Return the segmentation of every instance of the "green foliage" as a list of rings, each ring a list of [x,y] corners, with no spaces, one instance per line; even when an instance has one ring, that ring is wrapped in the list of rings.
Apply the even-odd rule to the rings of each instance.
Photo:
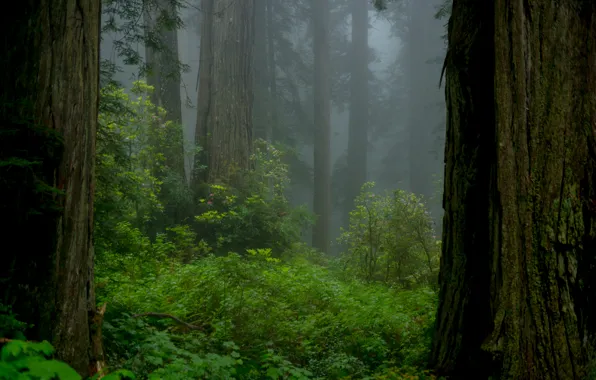
[[[180,134],[181,126],[165,120],[165,110],[151,103],[150,98],[153,88],[142,82],[135,82],[131,92],[137,98],[133,99],[121,89],[109,84],[101,90],[101,108],[98,131],[96,175],[97,180],[95,205],[96,229],[96,243],[99,254],[117,243],[112,237],[121,223],[127,222],[147,235],[155,235],[158,231],[157,224],[174,224],[173,220],[167,220],[164,211],[190,202],[191,196],[184,181],[171,167],[168,157],[176,156],[179,141],[175,138]]]
[[[0,337],[4,338],[21,340],[25,339],[24,333],[29,326],[25,323],[18,320],[16,315],[12,311],[12,307],[0,303]]]
[[[111,40],[114,53],[122,59],[126,65],[134,65],[139,67],[138,77],[141,77],[157,68],[150,66],[139,52],[138,45],[142,44],[163,55],[170,65],[169,71],[163,74],[170,76],[177,76],[182,72],[188,70],[188,66],[180,62],[174,51],[160,36],[165,32],[184,28],[183,20],[178,16],[178,10],[184,7],[182,2],[177,0],[160,1],[156,0],[103,0],[102,5],[102,20],[101,33],[102,37],[117,36]],[[104,83],[109,83],[112,79],[113,75],[122,69],[108,59],[102,59],[101,64],[101,78]],[[147,15],[151,15],[152,22],[147,22]]]
[[[404,365],[423,366],[428,352],[434,315],[435,293],[425,289],[398,292],[383,286],[343,280],[330,269],[313,264],[299,255],[290,261],[274,260],[269,249],[254,249],[243,257],[236,254],[220,257],[210,255],[190,264],[170,263],[165,267],[152,264],[147,260],[134,262],[143,276],[135,277],[122,274],[99,280],[109,283],[99,291],[101,300],[109,302],[111,309],[104,325],[106,349],[111,364],[132,370],[141,377],[181,379],[186,378],[291,379],[360,377]],[[201,329],[191,331],[169,319],[133,318],[132,313],[152,312],[171,314]]]
[[[362,186],[362,191],[355,201],[356,208],[350,213],[350,222],[348,230],[343,232],[338,240],[348,248],[343,257],[345,267],[349,274],[357,276],[367,281],[378,281],[405,286],[410,286],[416,283],[434,284],[439,262],[439,242],[435,237],[432,228],[432,219],[421,199],[400,189],[380,196],[372,192],[375,183],[367,183]]]
[[[246,175],[244,187],[236,189],[220,185],[211,185],[208,197],[201,199],[198,213],[195,217],[196,229],[200,231],[204,243],[212,247],[218,252],[225,254],[229,252],[242,252],[246,249],[269,248],[278,256],[287,251],[292,245],[300,240],[302,231],[312,223],[312,217],[304,207],[291,207],[285,195],[289,184],[288,167],[283,161],[284,155],[283,151],[261,140],[257,140],[252,158],[254,170]]]
[[[71,380],[77,380],[81,379],[77,372],[65,363],[50,358],[54,351],[50,343],[46,341],[37,343],[14,340],[7,343],[0,352],[0,379],[25,379],[48,380],[52,379]]]
[[[112,378],[131,378],[133,373],[142,379],[332,379],[351,378],[396,379],[423,373],[431,337],[436,298],[435,292],[423,286],[409,292],[392,285],[413,282],[423,285],[431,281],[436,260],[436,250],[428,215],[419,199],[399,191],[383,197],[373,197],[365,190],[352,217],[352,225],[342,238],[350,250],[342,260],[329,258],[301,243],[301,232],[313,219],[304,208],[291,207],[286,196],[289,184],[287,159],[283,149],[258,139],[255,144],[251,170],[236,187],[207,184],[204,196],[191,195],[181,179],[169,181],[171,157],[175,156],[172,140],[179,126],[164,122],[165,112],[148,101],[152,88],[138,81],[130,95],[112,85],[103,89],[98,146],[96,217],[96,292],[99,303],[108,302],[103,329],[105,350],[110,368],[120,370],[111,374]],[[392,271],[387,284],[377,282],[378,270],[369,278],[362,275],[355,259],[373,242],[380,261],[389,263]],[[168,217],[168,206],[188,204],[186,225]],[[372,234],[364,226],[375,226]]]

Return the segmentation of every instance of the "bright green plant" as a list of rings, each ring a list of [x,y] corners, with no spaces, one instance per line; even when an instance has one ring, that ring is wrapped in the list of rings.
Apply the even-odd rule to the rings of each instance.
[[[54,349],[47,341],[37,343],[15,340],[6,343],[0,352],[0,379],[49,379],[78,380],[82,378],[77,372],[65,363],[51,359]]]
[[[223,257],[209,255],[188,265],[173,261],[165,265],[152,265],[145,260],[134,264],[143,268],[144,275],[135,278],[123,273],[101,278],[109,284],[97,291],[102,302],[107,301],[111,306],[104,327],[106,350],[111,364],[131,369],[141,377],[159,373],[164,378],[197,378],[201,372],[212,378],[260,379],[267,378],[299,379],[310,378],[337,379],[347,376],[360,377],[373,374],[379,369],[409,365],[419,367],[424,366],[431,338],[436,296],[434,292],[424,289],[397,292],[381,284],[368,284],[355,280],[342,280],[332,271],[298,257],[289,261],[273,258],[271,249],[251,249],[243,256],[233,254]],[[190,330],[168,318],[134,317],[129,316],[152,312],[169,314],[197,328]],[[131,265],[123,262],[121,268]]]
[[[243,253],[245,249],[270,248],[278,256],[289,249],[292,245],[300,241],[302,231],[312,222],[312,217],[303,207],[297,208],[290,205],[285,195],[289,182],[287,165],[283,163],[283,152],[259,139],[255,145],[255,152],[252,157],[255,170],[246,174],[244,188],[233,188],[221,185],[211,185],[208,197],[200,200],[199,214],[195,216],[196,226],[204,243],[212,247],[218,252],[225,254],[230,251]]]
[[[169,223],[173,228],[176,221],[166,219],[167,211],[189,201],[190,195],[184,180],[171,167],[180,164],[184,157],[178,157],[180,126],[165,120],[165,110],[153,104],[150,99],[153,88],[140,81],[134,83],[130,95],[114,85],[108,85],[101,89],[101,105],[99,117],[96,172],[97,180],[95,205],[96,219],[96,244],[100,253],[113,241],[111,237],[117,224],[127,221],[147,235],[154,237],[159,232],[165,232],[163,227]]]
[[[367,183],[362,186],[362,191],[355,201],[356,207],[350,214],[350,223],[348,229],[342,232],[339,241],[348,249],[343,258],[348,273],[353,274],[367,281],[378,281],[405,286],[421,282],[426,283],[433,282],[438,270],[439,242],[434,235],[431,217],[421,199],[413,194],[400,190],[380,195],[373,193],[374,183]]]

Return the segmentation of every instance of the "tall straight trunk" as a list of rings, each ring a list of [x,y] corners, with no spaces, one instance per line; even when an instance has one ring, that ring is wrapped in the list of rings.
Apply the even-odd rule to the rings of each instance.
[[[448,109],[443,246],[440,280],[440,301],[431,363],[440,374],[483,379],[582,379],[587,377],[589,355],[595,343],[594,309],[596,250],[596,89],[596,3],[573,0],[528,2],[507,0],[484,2],[454,0],[449,27],[449,48],[446,60],[446,97]]]
[[[171,177],[173,173],[177,176],[176,186],[184,186],[187,182],[184,164],[185,156],[184,141],[181,110],[182,106],[180,90],[181,86],[181,75],[179,66],[178,35],[177,29],[161,24],[158,20],[163,19],[174,20],[177,16],[177,8],[170,0],[158,0],[153,7],[147,9],[144,15],[147,35],[154,33],[159,39],[157,46],[146,44],[146,62],[150,70],[147,76],[147,83],[155,88],[151,98],[152,102],[166,110],[166,120],[174,123],[180,127],[170,129],[166,144],[156,146],[164,157],[165,169],[156,167],[156,178]],[[165,206],[165,213],[149,223],[152,237],[158,231],[160,226],[180,223],[187,215],[186,204],[175,203],[171,187],[163,186],[160,198]],[[161,128],[161,123],[155,123],[152,128]]]
[[[330,191],[331,185],[330,132],[330,79],[329,12],[328,0],[311,0],[314,20],[314,125],[315,129],[314,148],[314,198],[313,207],[317,220],[313,228],[313,246],[326,253],[330,252],[330,230],[331,202]]]
[[[151,71],[147,78],[147,82],[155,88],[152,98],[153,103],[165,109],[167,113],[166,119],[177,124],[182,124],[182,104],[180,91],[181,87],[180,69],[177,64],[179,57],[177,29],[169,29],[156,23],[161,13],[166,12],[168,18],[175,18],[177,11],[170,0],[159,0],[153,13],[146,12],[148,26],[160,35],[160,46],[156,50],[150,46],[146,48],[147,58],[147,63],[151,67]],[[168,168],[174,171],[184,179],[185,175],[184,166],[184,151],[183,132],[181,128],[179,132],[175,137],[175,145],[164,154]]]
[[[268,52],[267,53],[268,45],[267,4],[267,0],[255,0],[255,33],[254,56],[254,92],[253,115],[253,134],[255,138],[269,140],[270,118],[270,103],[269,82]]]
[[[179,58],[178,43],[178,32],[176,28],[170,28],[158,23],[159,19],[164,13],[169,20],[177,17],[177,10],[170,0],[158,0],[153,9],[148,9],[144,14],[146,26],[148,28],[147,33],[156,33],[159,37],[158,47],[154,47],[150,45],[146,47],[147,63],[151,70],[147,78],[147,83],[155,87],[152,99],[153,103],[164,108],[167,112],[167,119],[180,124],[182,119],[181,112],[180,79],[179,67],[176,64]]]
[[[369,113],[368,66],[368,3],[360,0],[352,0],[352,29],[351,33],[352,39],[352,47],[350,89],[350,108],[349,131],[347,162],[350,174],[346,184],[346,203],[344,211],[344,225],[347,226],[349,222],[349,213],[354,207],[354,201],[360,192],[362,185],[366,182],[367,174],[368,126]]]
[[[209,100],[209,108],[206,124],[206,149],[207,183],[222,183],[237,184],[243,172],[251,168],[250,159],[252,148],[252,104],[254,24],[254,0],[237,1],[231,4],[226,0],[214,0],[213,5],[213,14],[211,18],[211,33],[212,37],[211,54],[212,61]]]
[[[201,0],[201,27],[199,61],[198,87],[197,108],[197,116],[195,132],[195,143],[202,151],[195,153],[193,168],[192,185],[193,191],[197,192],[202,182],[206,181],[206,173],[201,169],[207,160],[207,151],[206,153],[208,130],[208,122],[211,106],[212,79],[213,65],[213,39],[212,32],[214,0]]]
[[[93,210],[95,143],[98,105],[100,1],[96,0],[81,2],[73,0],[43,0],[36,2],[17,2],[0,24],[4,37],[0,45],[4,54],[0,65],[0,159],[4,164],[0,170],[0,213],[6,222],[0,233],[4,248],[0,255],[1,303],[11,305],[20,319],[35,325],[26,332],[28,340],[49,340],[56,349],[58,358],[70,364],[84,377],[90,374],[90,363],[101,361],[101,348],[90,344],[97,329],[90,324],[96,315],[93,276]]]
[[[276,138],[282,138],[274,133],[279,130],[278,120],[277,99],[277,67],[275,57],[275,53],[274,22],[273,18],[274,10],[273,0],[267,0],[267,58],[268,74],[269,94],[270,96],[268,137],[268,141],[272,142],[276,140]]]
[[[428,62],[438,51],[432,52],[432,38],[440,41],[440,33],[432,34],[430,30],[430,25],[433,20],[432,0],[410,0],[409,5],[408,68],[408,73],[407,77],[409,90],[408,124],[409,172],[410,191],[428,198],[432,195],[432,176],[430,152],[433,144],[432,138],[433,120],[430,116],[430,109],[429,104],[433,100],[429,93],[429,80],[433,81],[431,86],[436,88],[437,79],[428,73],[429,66]]]

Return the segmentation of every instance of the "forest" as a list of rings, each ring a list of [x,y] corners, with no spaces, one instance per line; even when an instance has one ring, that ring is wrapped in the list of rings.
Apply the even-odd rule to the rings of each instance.
[[[596,249],[596,1],[586,0],[42,0],[14,2],[1,21],[0,95],[0,242],[0,379],[70,380],[187,379],[324,379],[411,380],[452,379],[559,380],[596,379]]]

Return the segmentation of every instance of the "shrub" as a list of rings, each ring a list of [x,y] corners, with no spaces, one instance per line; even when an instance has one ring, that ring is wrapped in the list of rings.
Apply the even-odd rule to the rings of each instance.
[[[432,220],[422,200],[413,194],[400,190],[380,195],[373,193],[374,183],[366,183],[362,188],[362,192],[355,200],[356,207],[350,214],[350,223],[347,230],[343,230],[338,241],[348,249],[343,256],[344,267],[350,275],[354,275],[366,281],[376,281],[408,287],[417,283],[434,285],[438,270],[440,246],[432,228]]]

